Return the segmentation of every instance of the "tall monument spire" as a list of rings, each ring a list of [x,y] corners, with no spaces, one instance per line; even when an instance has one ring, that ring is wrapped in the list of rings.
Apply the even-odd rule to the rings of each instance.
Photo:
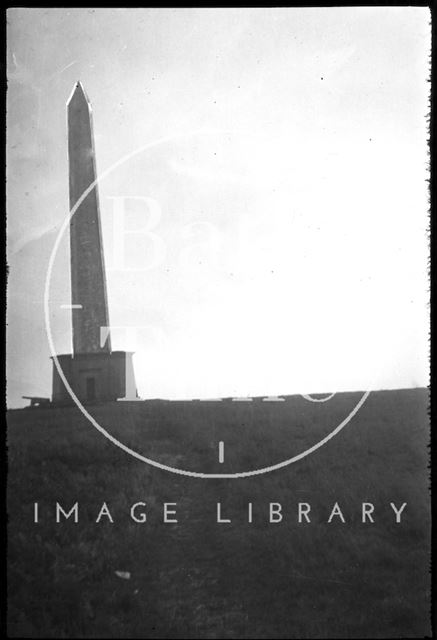
[[[67,405],[77,401],[89,403],[139,399],[136,388],[133,364],[133,353],[128,351],[112,351],[109,337],[102,347],[100,343],[101,327],[109,327],[109,320],[98,194],[96,181],[95,157],[92,128],[91,108],[82,86],[78,81],[67,104],[68,116],[68,145],[70,212],[90,188],[70,220],[71,288],[73,323],[73,353],[58,354],[53,364],[52,404]]]
[[[111,352],[110,335],[102,348],[100,344],[100,327],[109,327],[109,320],[103,250],[97,185],[94,186],[75,212],[70,221],[71,281],[73,341],[73,355],[85,353]],[[80,82],[77,82],[67,104],[68,114],[69,199],[71,210],[84,193],[96,179],[95,157],[93,136],[91,107]]]

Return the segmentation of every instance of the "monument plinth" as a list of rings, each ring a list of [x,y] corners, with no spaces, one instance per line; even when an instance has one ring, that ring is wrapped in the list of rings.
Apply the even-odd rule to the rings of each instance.
[[[91,107],[80,81],[75,87],[67,104],[68,118],[69,198],[70,212],[82,197],[86,194],[70,219],[71,294],[73,353],[57,355],[57,359],[70,386],[81,402],[94,402],[115,400],[130,395],[135,384],[131,352],[112,351],[110,334],[101,342],[101,328],[109,326],[109,318],[98,192],[96,174]],[[70,403],[72,399],[59,375],[58,369],[54,365],[52,403]]]

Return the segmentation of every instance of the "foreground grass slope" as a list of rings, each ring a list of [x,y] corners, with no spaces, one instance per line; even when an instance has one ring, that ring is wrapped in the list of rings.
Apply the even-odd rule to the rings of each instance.
[[[153,468],[124,454],[95,430],[76,408],[10,411],[8,415],[9,475],[8,500],[9,524],[9,635],[13,637],[214,638],[350,638],[415,637],[429,634],[429,545],[430,541],[427,392],[419,389],[372,393],[349,426],[314,454],[284,469],[265,475],[234,480],[189,478]],[[137,450],[165,464],[207,472],[235,472],[263,466],[295,455],[328,433],[352,408],[361,394],[341,394],[328,403],[314,405],[297,396],[280,403],[194,403],[116,403],[92,408],[92,414],[113,434]],[[79,501],[80,519],[56,524],[54,514],[56,500],[67,509]],[[147,503],[147,521],[142,524],[130,520],[129,507],[138,500]],[[177,524],[162,523],[162,502],[177,502]],[[268,523],[268,502],[282,503],[283,522]],[[311,504],[311,523],[297,523],[297,502]],[[361,523],[361,502],[373,502],[375,523]],[[407,503],[401,524],[396,524],[389,502]],[[94,522],[103,501],[107,502],[114,521]],[[347,522],[326,522],[336,500]],[[225,441],[225,464],[217,461],[217,441]],[[231,523],[216,523],[216,502]],[[40,523],[33,524],[33,502],[40,504]],[[253,502],[253,523],[247,523],[247,502]],[[116,571],[130,572],[128,581],[116,576]]]

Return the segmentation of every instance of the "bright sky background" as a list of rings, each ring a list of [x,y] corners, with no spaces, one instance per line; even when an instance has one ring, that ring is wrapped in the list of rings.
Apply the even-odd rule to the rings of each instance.
[[[140,231],[156,215],[158,241],[139,233],[125,236],[126,265],[144,271],[108,270],[108,285],[111,325],[144,327],[135,338],[113,331],[113,349],[134,348],[137,382],[141,397],[213,397],[419,386],[428,385],[428,252],[427,127],[431,12],[426,8],[377,8],[273,9],[10,9],[8,13],[8,350],[8,406],[21,406],[21,395],[51,395],[51,361],[44,323],[43,294],[49,256],[68,209],[66,102],[76,81],[80,79],[92,103],[98,172],[102,172],[139,147],[152,145],[111,172],[99,185],[106,264],[114,266],[114,199],[126,195],[126,229]],[[56,259],[50,301],[52,330],[59,353],[71,351],[70,316],[60,305],[70,302],[67,236]]]

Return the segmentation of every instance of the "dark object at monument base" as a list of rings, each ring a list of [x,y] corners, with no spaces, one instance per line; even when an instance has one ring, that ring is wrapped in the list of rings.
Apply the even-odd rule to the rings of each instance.
[[[108,353],[103,352],[76,354],[63,354],[56,357],[68,383],[76,396],[82,403],[87,404],[98,402],[114,401],[127,396],[130,390],[130,395],[136,396],[136,391],[127,388],[127,380],[134,380],[134,375],[132,359],[132,352],[115,351]],[[74,404],[73,400],[65,386],[54,363],[53,364],[53,392],[52,403],[59,405]]]

